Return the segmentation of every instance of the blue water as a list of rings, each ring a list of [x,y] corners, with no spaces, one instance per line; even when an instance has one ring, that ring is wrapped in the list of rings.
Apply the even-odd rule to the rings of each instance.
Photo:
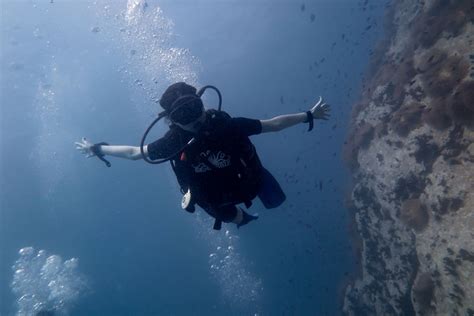
[[[343,203],[350,179],[340,156],[352,104],[357,98],[372,48],[380,37],[385,3],[381,1],[214,1],[123,1],[5,1],[1,3],[0,67],[1,111],[0,315],[13,315],[21,311],[21,294],[43,291],[45,306],[60,301],[63,293],[51,298],[51,281],[79,289],[55,311],[61,315],[334,315],[340,312],[341,291],[348,277],[356,273],[356,264],[348,231],[350,216]],[[332,107],[331,121],[317,123],[311,134],[303,124],[281,132],[252,137],[264,164],[280,182],[287,195],[285,205],[268,211],[257,200],[250,210],[261,215],[258,220],[238,230],[226,224],[221,231],[212,231],[212,222],[202,211],[192,215],[181,211],[178,186],[168,165],[153,166],[140,161],[128,161],[110,158],[113,167],[107,168],[98,159],[87,159],[75,150],[74,143],[84,136],[94,142],[104,141],[114,144],[138,145],[144,129],[160,109],[155,101],[169,84],[182,80],[200,86],[211,83],[220,89],[224,98],[223,108],[232,115],[263,119],[277,115],[308,110],[321,94]],[[46,256],[34,261],[18,254],[23,247],[33,247],[32,256],[45,249]],[[29,277],[16,274],[18,261],[24,260]],[[167,128],[162,123],[149,137],[156,140]],[[211,92],[205,99],[209,108],[217,102]],[[52,263],[64,278],[60,279],[48,269]],[[71,258],[78,264],[68,270],[66,260]],[[47,285],[33,283],[38,277]],[[55,256],[46,267],[46,257]]]

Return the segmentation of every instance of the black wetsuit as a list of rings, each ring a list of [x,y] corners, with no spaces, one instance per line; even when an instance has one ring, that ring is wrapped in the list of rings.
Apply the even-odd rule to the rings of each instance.
[[[260,134],[262,130],[262,126],[259,120],[244,118],[228,118],[224,121],[225,125],[218,128],[219,133],[209,131],[209,137],[202,137],[194,144],[188,147],[184,152],[180,152],[172,161],[180,167],[175,169],[181,188],[190,187],[194,201],[210,215],[223,222],[230,222],[235,218],[237,210],[235,204],[241,203],[246,200],[251,201],[257,194],[259,183],[252,180],[243,185],[234,181],[237,165],[242,169],[242,160],[253,153],[256,156],[249,160],[253,166],[247,166],[248,161],[244,162],[245,167],[249,167],[253,175],[246,175],[252,178],[259,179],[260,175],[254,173],[260,173],[261,165],[253,146],[249,140],[248,136]],[[195,135],[172,125],[169,131],[161,138],[149,144],[147,148],[150,159],[154,160],[164,158],[174,154]],[[242,193],[241,187],[251,190]],[[188,174],[192,174],[192,179],[185,179]],[[184,170],[184,175],[180,175],[180,170]],[[244,180],[246,170],[242,171]],[[207,113],[209,119],[211,114]]]

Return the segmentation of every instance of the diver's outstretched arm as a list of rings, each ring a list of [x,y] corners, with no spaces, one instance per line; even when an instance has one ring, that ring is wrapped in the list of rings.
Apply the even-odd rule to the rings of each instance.
[[[281,115],[268,120],[261,120],[262,126],[262,133],[280,131],[289,127],[296,125],[300,123],[308,123],[308,115],[305,113],[297,113],[293,114]],[[309,111],[314,119],[320,119],[327,120],[329,117],[330,106],[323,101],[321,96],[319,100]]]
[[[136,146],[128,146],[106,145],[99,145],[94,148],[93,149],[94,145],[83,137],[80,142],[75,142],[77,150],[86,155],[87,159],[91,157],[96,156],[95,150],[99,152],[100,154],[110,156],[132,160],[138,160],[143,158],[140,151],[140,147]],[[147,146],[145,144],[144,148],[144,154],[148,156]]]

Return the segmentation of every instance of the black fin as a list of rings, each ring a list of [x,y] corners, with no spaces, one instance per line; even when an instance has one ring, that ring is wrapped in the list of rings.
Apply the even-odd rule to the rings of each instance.
[[[286,200],[286,196],[280,186],[278,182],[273,176],[267,169],[263,168],[262,173],[262,181],[259,189],[258,196],[264,206],[268,209],[275,208],[279,206]]]

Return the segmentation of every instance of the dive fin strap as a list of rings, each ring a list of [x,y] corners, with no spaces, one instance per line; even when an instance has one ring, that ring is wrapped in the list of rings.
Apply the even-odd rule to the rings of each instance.
[[[215,230],[220,230],[222,226],[222,221],[216,218],[214,223],[213,228]]]
[[[109,144],[105,142],[101,142],[101,143],[94,144],[91,148],[91,150],[94,154],[96,156],[105,163],[107,167],[111,167],[111,163],[103,157],[106,155],[103,155],[100,151],[100,146],[103,145],[109,145]]]
[[[314,117],[312,113],[310,112],[312,111],[306,111],[307,119],[305,122],[310,124],[309,125],[308,131],[311,131],[313,129],[314,125]]]
[[[220,230],[222,226],[222,220],[221,220],[218,218],[216,218],[214,223],[213,228],[215,230]],[[252,205],[252,201],[250,200],[245,200],[244,203],[247,209],[251,207]],[[252,217],[254,216],[247,214],[246,212],[242,210],[244,214],[244,218],[245,216],[250,217],[248,216]],[[240,225],[240,226],[243,225],[249,221],[248,219],[245,223]],[[253,219],[255,218],[251,218]]]

